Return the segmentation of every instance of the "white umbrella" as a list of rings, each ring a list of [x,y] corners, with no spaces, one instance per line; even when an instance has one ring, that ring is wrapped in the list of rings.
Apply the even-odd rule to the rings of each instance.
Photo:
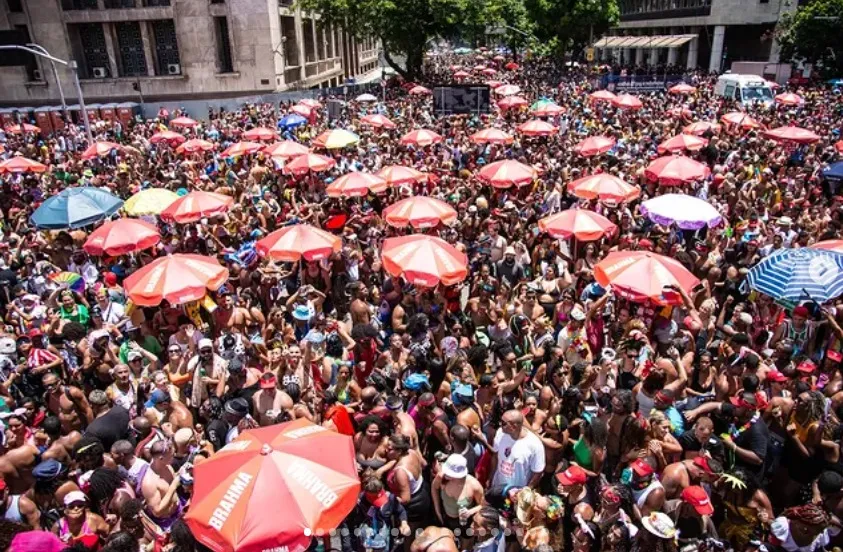
[[[365,93],[355,97],[356,101],[361,102],[372,102],[377,101],[377,97],[371,94]]]
[[[666,226],[674,224],[682,229],[695,230],[707,226],[714,226],[722,222],[722,216],[712,205],[705,201],[696,197],[682,194],[665,194],[646,201],[641,204],[641,212],[658,224]]]

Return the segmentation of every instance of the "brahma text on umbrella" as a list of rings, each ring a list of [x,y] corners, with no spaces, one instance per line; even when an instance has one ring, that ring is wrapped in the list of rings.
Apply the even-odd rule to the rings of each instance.
[[[337,494],[330,489],[319,477],[300,462],[293,462],[287,469],[287,473],[298,483],[314,496],[325,508],[331,507],[338,498]]]
[[[215,509],[209,521],[209,525],[220,532],[224,524],[249,484],[253,478],[253,475],[240,471],[231,484]]]

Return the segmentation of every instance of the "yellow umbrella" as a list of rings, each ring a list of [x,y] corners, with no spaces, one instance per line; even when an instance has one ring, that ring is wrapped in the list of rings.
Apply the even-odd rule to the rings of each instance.
[[[311,145],[318,148],[329,149],[340,149],[355,144],[359,141],[359,137],[355,134],[349,131],[342,129],[334,129],[323,132],[313,140]]]
[[[159,188],[150,188],[137,193],[130,197],[124,204],[123,208],[126,213],[132,216],[149,215],[158,215],[179,197],[177,194],[167,189]]]

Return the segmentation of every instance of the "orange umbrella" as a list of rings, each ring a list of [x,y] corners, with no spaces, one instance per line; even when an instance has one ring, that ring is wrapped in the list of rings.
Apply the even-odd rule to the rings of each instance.
[[[412,234],[412,235],[386,239],[383,244],[382,257],[384,269],[394,277],[402,277],[411,284],[428,288],[434,287],[438,284],[453,285],[465,279],[468,273],[467,264],[467,256],[442,239],[427,235]]]
[[[382,168],[377,175],[386,181],[389,186],[398,186],[403,184],[407,184],[427,181],[428,175],[415,169],[409,167],[397,165],[393,165]]]
[[[538,172],[534,167],[512,160],[503,160],[489,164],[479,171],[478,176],[479,179],[497,188],[508,188],[514,185],[519,186],[523,186],[532,183],[538,176]]]
[[[761,124],[744,112],[729,112],[722,116],[721,120],[724,124],[733,125],[745,129],[756,129],[761,127]]]
[[[224,150],[221,154],[224,157],[237,157],[258,152],[264,148],[262,144],[255,142],[242,141],[233,144]]]
[[[414,95],[431,95],[432,91],[425,87],[420,85],[417,85],[409,90],[409,94]]]
[[[313,112],[313,111],[309,106],[302,104],[296,104],[290,108],[290,111],[306,118],[310,118]]]
[[[112,142],[104,141],[97,141],[82,152],[81,158],[85,160],[90,160],[95,158],[109,155],[112,150],[120,148],[120,145]]]
[[[234,202],[232,197],[212,192],[200,191],[194,191],[176,200],[159,214],[162,219],[169,222],[185,223],[197,221],[205,217],[223,213],[229,209]]]
[[[256,249],[259,255],[276,261],[295,262],[303,258],[308,261],[315,261],[327,258],[332,254],[340,251],[342,243],[340,238],[328,232],[306,224],[297,224],[274,231],[256,243]]]
[[[792,93],[784,93],[775,96],[775,102],[782,105],[791,106],[796,106],[800,105],[804,103],[804,99],[800,96],[796,94]]]
[[[524,107],[528,105],[527,100],[520,96],[508,96],[497,102],[498,107],[503,110],[516,109]]]
[[[705,165],[690,158],[679,155],[668,155],[657,159],[650,164],[645,170],[645,175],[649,180],[657,181],[662,185],[678,185],[706,178],[710,173],[709,168]]]
[[[384,179],[374,174],[361,172],[351,172],[339,178],[327,186],[326,192],[329,197],[363,197],[371,193],[379,193],[384,191],[389,187]]]
[[[688,293],[701,282],[680,263],[672,258],[645,251],[619,251],[609,253],[606,258],[594,266],[594,276],[598,284],[603,287],[612,286],[612,291],[622,297],[638,303],[652,302],[661,305],[682,303],[681,294],[665,289],[667,286],[679,286]]]
[[[242,136],[245,140],[254,141],[264,141],[277,140],[279,135],[273,130],[266,127],[255,127],[244,132]]]
[[[568,187],[569,192],[579,198],[592,200],[593,199],[607,200],[619,202],[630,201],[636,198],[640,195],[640,190],[617,177],[607,173],[600,173],[587,176],[574,181]]]
[[[838,140],[834,145],[835,150],[840,153],[843,153],[843,140]]]
[[[160,235],[156,227],[144,221],[130,218],[124,218],[105,223],[90,234],[82,248],[89,254],[95,256],[118,256],[136,252],[152,247],[160,242]]]
[[[513,137],[500,129],[494,128],[488,128],[479,131],[471,135],[469,138],[474,144],[485,144],[489,143],[496,144],[511,144],[513,141]]]
[[[404,145],[412,145],[420,147],[424,147],[444,141],[442,136],[432,131],[424,129],[420,129],[408,133],[401,137],[400,143]]]
[[[709,122],[702,121],[689,124],[683,128],[683,133],[688,134],[699,136],[706,133],[710,131],[715,133],[719,131],[720,127],[718,124]]]
[[[688,94],[696,92],[696,87],[692,86],[685,83],[681,83],[670,87],[668,91],[672,94]]]
[[[190,139],[179,146],[176,150],[177,153],[194,153],[202,151],[212,151],[215,147],[214,143],[200,139]]]
[[[215,552],[296,552],[308,549],[313,536],[326,535],[339,526],[357,503],[360,487],[352,438],[304,419],[299,419],[291,422],[245,431],[232,442],[194,469],[194,490],[189,511],[185,517],[188,527],[197,540]],[[283,515],[279,516],[279,505],[283,505]]]
[[[413,228],[420,229],[436,227],[440,224],[451,225],[457,220],[457,212],[447,203],[437,199],[425,196],[413,196],[400,201],[386,208],[383,213],[387,223],[395,227],[403,228],[410,224]]]
[[[669,153],[677,153],[684,150],[691,151],[697,151],[708,145],[708,140],[696,136],[692,134],[684,134],[684,133],[672,137],[659,144],[658,149],[658,153],[662,154]]]
[[[199,123],[195,120],[191,118],[185,116],[181,116],[174,119],[170,122],[169,126],[175,127],[190,128],[196,127]]]
[[[41,132],[40,127],[25,123],[6,126],[4,130],[7,133],[14,134],[33,133],[37,133]]]
[[[601,215],[586,209],[569,209],[539,220],[538,225],[539,229],[557,238],[568,239],[573,237],[581,241],[593,241],[612,234],[617,230],[617,226]]]
[[[129,299],[137,306],[156,306],[165,300],[174,305],[200,300],[206,295],[208,290],[215,291],[225,283],[229,276],[228,270],[219,264],[216,259],[206,256],[190,254],[175,254],[161,257],[147,264],[126,278],[123,286]]]
[[[629,94],[621,94],[612,100],[612,104],[616,107],[623,109],[630,109],[635,110],[639,109],[643,107],[643,103],[636,97]]]
[[[287,140],[266,146],[263,150],[264,153],[272,157],[278,157],[283,159],[287,159],[310,153],[309,150],[306,146],[291,140]]]
[[[310,98],[304,98],[297,103],[304,105],[312,109],[318,109],[322,107],[322,104],[318,101],[314,99]]]
[[[815,249],[819,249],[833,251],[839,253],[843,253],[843,240],[835,239],[827,240],[816,243],[808,247]]]
[[[598,155],[607,152],[613,148],[615,144],[615,139],[611,137],[601,136],[595,136],[587,138],[579,143],[573,148],[575,152],[585,157],[589,157]]]
[[[397,126],[391,120],[384,116],[379,114],[371,114],[365,116],[361,118],[361,122],[378,128],[394,129]]]
[[[153,134],[148,141],[153,144],[161,143],[162,142],[171,145],[177,145],[183,143],[186,139],[183,135],[173,131],[167,130]]]
[[[765,136],[773,140],[781,142],[792,142],[800,144],[808,144],[816,142],[820,140],[820,136],[804,128],[793,126],[785,126],[763,132]]]
[[[16,156],[0,162],[0,174],[6,173],[19,174],[27,172],[34,173],[42,173],[47,170],[47,166],[43,164],[21,156]]]
[[[617,96],[610,91],[606,90],[602,90],[591,93],[590,96],[594,101],[607,101],[612,102]]]
[[[304,175],[310,172],[324,172],[337,165],[334,159],[322,155],[311,153],[300,155],[285,165],[283,169],[284,174]]]
[[[520,86],[509,84],[505,84],[498,87],[493,91],[500,96],[512,96],[518,94],[521,90]]]
[[[530,120],[518,126],[516,130],[522,134],[529,136],[548,136],[556,133],[558,128],[547,122],[539,120]]]

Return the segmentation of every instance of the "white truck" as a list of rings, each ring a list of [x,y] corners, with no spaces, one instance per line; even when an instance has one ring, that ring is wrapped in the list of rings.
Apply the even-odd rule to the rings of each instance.
[[[722,97],[733,99],[742,104],[747,105],[757,103],[762,103],[769,106],[774,102],[774,95],[772,90],[767,81],[762,77],[753,75],[726,73],[719,77],[715,86],[715,94]]]

